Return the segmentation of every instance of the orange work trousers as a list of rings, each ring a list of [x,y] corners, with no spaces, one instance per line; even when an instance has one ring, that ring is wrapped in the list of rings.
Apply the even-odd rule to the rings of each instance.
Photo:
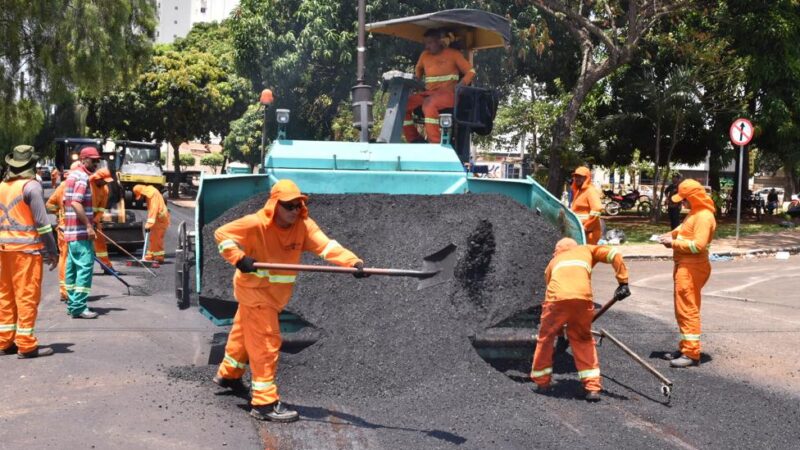
[[[701,290],[709,279],[712,267],[708,261],[687,263],[683,262],[676,262],[674,269],[674,303],[675,315],[680,332],[680,338],[679,349],[682,354],[694,360],[699,360],[701,353],[701,321],[700,317],[701,299]]]
[[[566,324],[569,344],[572,348],[574,361],[582,384],[587,392],[599,392],[602,388],[601,384],[599,362],[594,339],[591,333],[591,326],[594,313],[594,305],[592,301],[578,300],[562,300],[564,301],[545,302],[543,306],[539,331],[533,360],[533,364],[530,376],[533,382],[540,386],[547,386],[551,384],[554,343]]]
[[[150,260],[162,263],[164,262],[165,256],[164,237],[169,226],[170,222],[169,217],[157,219],[156,223],[149,229],[149,241],[148,248],[145,255],[145,260]]]
[[[439,89],[441,90],[426,91],[409,96],[404,122],[403,130],[406,141],[410,143],[420,139],[417,128],[413,121],[412,112],[421,105],[425,119],[425,130],[428,143],[439,143],[441,140],[441,133],[439,125],[439,110],[447,108],[453,108],[455,100],[455,92],[451,89]]]
[[[601,238],[602,234],[602,229],[599,220],[593,225],[589,227],[591,228],[585,229],[586,243],[590,245],[597,245],[597,244]]]
[[[21,252],[8,252],[0,251],[0,280],[0,349],[7,349],[15,342],[20,353],[27,353],[34,350],[39,346],[34,333],[34,327],[38,312],[38,308],[41,296],[41,286],[43,271],[43,257],[38,254],[32,254]]]
[[[104,264],[109,267],[113,269],[112,263],[109,257],[106,238],[101,234],[96,232],[96,236],[94,240],[94,248],[96,257]],[[105,231],[99,226],[98,229],[101,233]]]
[[[60,298],[64,300],[68,299],[68,295],[66,287],[66,283],[65,278],[66,274],[67,252],[68,254],[67,243],[65,240],[63,232],[59,226],[57,233],[59,254],[58,261],[58,266],[59,286]]]
[[[280,348],[282,341],[279,328],[278,311],[266,305],[247,306],[240,303],[231,329],[225,349],[225,355],[217,373],[221,378],[234,379],[241,378],[249,360],[251,375],[252,397],[251,404],[255,406],[271,404],[279,400],[279,396],[275,379]],[[234,286],[234,296],[244,290],[257,291],[257,288],[247,288]]]

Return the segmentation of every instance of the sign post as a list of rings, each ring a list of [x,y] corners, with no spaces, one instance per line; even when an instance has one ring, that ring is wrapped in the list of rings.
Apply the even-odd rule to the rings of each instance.
[[[733,145],[739,145],[739,176],[737,192],[737,205],[736,212],[737,216],[736,223],[736,246],[739,246],[740,227],[742,195],[743,171],[743,160],[744,146],[748,144],[752,139],[753,135],[753,125],[748,119],[742,118],[738,118],[732,124],[729,130],[729,136]]]

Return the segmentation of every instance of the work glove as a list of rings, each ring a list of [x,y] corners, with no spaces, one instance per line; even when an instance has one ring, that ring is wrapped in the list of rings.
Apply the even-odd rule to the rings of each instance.
[[[364,266],[363,262],[359,262],[352,266],[358,270],[352,274],[356,278],[366,278],[370,276],[370,274],[364,272]]]
[[[620,283],[616,290],[615,289],[614,298],[619,301],[620,301],[630,296],[631,294],[629,287],[627,283]]]
[[[244,273],[251,273],[257,270],[254,265],[257,261],[253,258],[248,256],[244,256],[243,258],[239,260],[236,264],[237,269]]]

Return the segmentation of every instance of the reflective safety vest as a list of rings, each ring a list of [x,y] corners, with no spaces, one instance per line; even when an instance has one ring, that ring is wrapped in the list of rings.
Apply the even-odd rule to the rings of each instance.
[[[23,199],[23,187],[32,179],[17,179],[0,183],[0,251],[14,251],[19,252],[40,250],[44,247],[39,236],[52,230],[49,224],[41,230],[36,228],[32,212]]]

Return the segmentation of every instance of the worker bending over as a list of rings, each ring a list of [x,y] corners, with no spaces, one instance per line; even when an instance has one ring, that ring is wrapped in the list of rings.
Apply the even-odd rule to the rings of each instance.
[[[109,196],[109,189],[107,184],[114,181],[108,168],[101,168],[90,176],[90,184],[92,193],[93,211],[93,219],[96,231],[101,231],[95,236],[94,243],[95,256],[109,269],[113,270],[113,266],[108,254],[107,243],[103,233],[102,222],[105,214]],[[108,274],[108,271],[104,268],[104,273]]]
[[[611,247],[605,246],[585,245],[579,246],[572,238],[563,238],[556,244],[553,256],[545,271],[546,289],[536,347],[530,377],[537,387],[537,391],[543,393],[550,390],[551,384],[554,341],[566,325],[568,339],[571,346],[576,367],[585,392],[585,400],[593,402],[600,401],[601,382],[599,363],[594,340],[591,333],[591,326],[594,315],[594,308],[591,275],[593,267],[599,262],[612,264],[619,285],[614,294],[619,301],[631,295],[628,286],[628,273],[621,254]]]
[[[600,194],[596,188],[592,183],[590,168],[581,166],[575,169],[572,175],[573,179],[572,185],[573,197],[570,209],[575,213],[580,220],[585,231],[587,244],[597,244],[601,238],[602,233],[601,218],[603,207]]]
[[[43,271],[43,257],[52,271],[57,265],[56,248],[43,199],[43,188],[36,180],[35,166],[37,159],[32,146],[19,145],[5,159],[8,169],[0,186],[0,354],[7,355],[16,353],[20,359],[51,355],[54,349],[39,347],[34,331],[40,301]]]
[[[674,284],[674,305],[676,318],[680,332],[679,350],[665,355],[673,367],[699,366],[701,353],[700,337],[701,333],[700,309],[701,305],[701,290],[708,280],[711,272],[708,248],[713,238],[716,227],[714,203],[701,184],[695,180],[689,179],[680,183],[677,194],[672,196],[671,200],[676,203],[682,202],[685,208],[689,208],[690,212],[679,226],[670,233],[661,236],[660,242],[667,247],[673,249],[674,268],[673,272]]]
[[[425,131],[428,143],[438,143],[442,140],[439,125],[439,110],[447,108],[453,108],[455,103],[455,89],[457,85],[469,85],[474,77],[475,72],[472,66],[458,50],[446,46],[443,42],[443,33],[437,29],[427,30],[424,36],[424,43],[425,49],[420,56],[415,69],[415,77],[425,82],[425,91],[411,95],[408,100],[403,129],[406,141],[410,143],[426,142],[419,134],[413,121],[412,114],[415,109],[421,106],[424,114]]]
[[[298,419],[298,414],[280,402],[275,379],[281,341],[278,316],[291,298],[297,271],[256,269],[255,262],[298,264],[303,251],[310,251],[336,265],[359,268],[356,277],[365,277],[362,260],[334,240],[330,240],[309,216],[306,204],[307,198],[291,180],[280,180],[273,187],[266,205],[259,211],[224,225],[215,231],[215,238],[221,255],[238,269],[234,277],[234,296],[239,303],[226,346],[224,358],[213,381],[220,386],[240,390],[247,389],[241,380],[246,364],[250,363],[252,383],[251,415],[258,419],[289,423]]]
[[[163,197],[159,191],[152,186],[144,185],[135,185],[133,191],[136,200],[146,199],[148,215],[145,226],[146,232],[150,233],[149,240],[149,244],[144,259],[159,263],[163,263],[165,258],[164,237],[167,230],[170,224],[170,215]]]

